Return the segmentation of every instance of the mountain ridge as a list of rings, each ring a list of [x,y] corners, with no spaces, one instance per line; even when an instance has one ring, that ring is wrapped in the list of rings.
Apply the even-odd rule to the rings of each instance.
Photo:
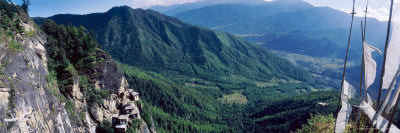
[[[288,2],[290,3],[282,2],[271,2],[259,5],[255,5],[235,4],[236,3],[228,4],[219,4],[207,6],[201,8],[189,10],[178,13],[173,16],[178,18],[186,22],[197,25],[214,29],[213,27],[232,24],[254,20],[254,19],[266,17],[274,14],[294,11],[312,8],[311,4],[305,2],[298,1],[294,2]],[[209,21],[208,19],[213,19]]]
[[[85,21],[98,21],[97,19],[91,19],[101,14],[90,14],[85,16],[73,15],[57,15],[50,18],[62,24],[63,19],[68,19],[71,21],[63,24],[71,23],[73,25],[78,25],[77,21],[89,29],[95,29],[97,35],[107,34],[109,35],[97,36],[98,40],[106,50],[110,50],[114,49],[113,45],[117,42],[121,43],[130,44],[128,46],[132,48],[137,47],[141,47],[138,49],[130,49],[137,51],[131,52],[135,55],[124,55],[143,64],[153,64],[156,68],[160,65],[167,65],[171,62],[182,62],[182,60],[193,62],[200,68],[200,70],[194,70],[197,68],[188,68],[192,70],[191,74],[196,74],[196,71],[200,71],[208,66],[203,66],[207,61],[216,62],[218,63],[213,65],[221,64],[225,67],[236,66],[242,63],[227,62],[231,57],[222,51],[221,51],[223,47],[231,49],[228,44],[235,43],[239,44],[244,43],[246,47],[253,49],[261,50],[260,53],[251,53],[254,54],[266,54],[267,56],[271,56],[272,54],[253,45],[230,35],[221,32],[219,33],[215,33],[199,27],[194,27],[190,25],[173,18],[165,16],[153,11],[140,9],[134,10],[124,5],[123,7],[113,8],[104,14],[112,16],[113,15],[119,16],[111,18],[103,17],[102,18],[110,21],[106,21],[102,20],[101,22],[110,22],[107,24],[114,23],[120,23],[126,25],[135,25],[132,27],[127,26],[129,32],[123,33],[124,31],[118,33],[114,31],[122,30],[120,28],[111,26],[111,29],[102,30],[97,27],[90,26],[93,25],[103,27],[107,25],[106,23],[93,24],[85,23]],[[152,48],[139,44],[143,43],[147,44],[152,42],[145,42],[150,40],[143,40],[142,37],[136,38],[130,38],[134,40],[125,40],[126,38],[117,39],[114,41],[109,41],[111,35],[121,35],[124,34],[143,36],[149,35],[152,36],[157,36],[155,42],[151,44],[156,45],[160,45]],[[150,55],[142,54],[146,49],[157,49],[161,47],[181,49],[171,56],[171,54],[147,52],[154,54]],[[198,39],[200,45],[187,45],[186,41],[193,41],[189,40],[170,39],[168,38],[179,36],[181,36],[176,38],[187,38],[200,35]],[[201,42],[208,39],[213,40],[220,40],[221,37],[230,40],[235,40],[234,42],[226,43],[219,41],[215,41],[214,44],[205,44],[201,45]],[[250,54],[243,54],[247,51],[241,51],[238,47],[244,47],[237,44],[236,52],[242,53],[243,56],[249,59],[254,58],[261,58]],[[176,60],[164,60],[167,59],[171,59],[175,54],[187,56],[189,58]],[[194,32],[189,34],[182,31],[173,31],[179,27],[184,29],[187,31],[192,31]],[[183,50],[184,47],[190,48],[197,47],[197,51],[191,51],[193,52]],[[211,51],[211,55],[204,55],[205,53],[195,53],[200,52],[204,50]],[[123,62],[127,61],[120,55],[115,58]],[[214,56],[218,57],[211,60],[205,60],[205,58],[209,58]],[[163,57],[166,56],[169,58],[160,58],[158,54],[164,54]],[[120,20],[126,20],[132,22],[130,23],[120,22]],[[180,44],[184,44],[188,46],[177,46]],[[177,67],[168,67],[173,70]],[[212,35],[204,38],[206,34]],[[270,64],[260,63],[264,65],[268,66]],[[166,27],[166,29],[160,29],[160,27]],[[120,49],[119,51],[125,52],[125,50]],[[127,17],[128,13],[132,17]],[[86,17],[84,21],[80,19]],[[272,58],[278,58],[277,56],[273,56]],[[265,68],[264,72],[269,72]],[[168,23],[159,23],[159,21]],[[269,69],[275,69],[270,66]],[[222,71],[226,71],[226,69],[221,69]],[[143,14],[147,14],[144,16],[140,16]],[[171,30],[173,34],[169,34]],[[172,49],[169,51],[177,51]],[[224,59],[219,57],[224,56]],[[251,56],[251,58],[246,57],[247,56]],[[265,58],[270,58],[270,57],[262,57]],[[113,36],[119,38],[121,37],[115,36]],[[199,43],[195,41],[194,43]],[[138,44],[138,46],[133,46]]]
[[[291,6],[295,7],[300,3],[295,3],[283,4],[277,3],[274,8],[270,8],[270,10],[275,9],[275,13],[266,13],[262,12],[246,14],[251,17],[242,17],[248,19],[230,19],[235,18],[236,10],[242,10],[247,11],[256,10],[247,6],[238,4],[232,5],[222,4],[184,11],[175,15],[173,15],[186,22],[196,25],[204,26],[212,29],[234,34],[252,42],[259,44],[266,48],[273,50],[280,50],[313,56],[335,58],[342,58],[342,51],[345,51],[348,36],[342,34],[348,34],[348,30],[351,19],[351,15],[329,7],[318,7],[294,8],[289,11],[281,10],[280,7],[284,7]],[[368,41],[376,44],[380,44],[384,42],[384,37],[387,25],[383,22],[381,22],[374,18],[367,18],[367,31]],[[355,17],[350,52],[355,55],[350,56],[350,60],[358,60],[361,53],[356,51],[361,50],[361,41],[360,37],[361,33],[359,29],[360,25],[359,21],[365,19],[360,17]],[[318,45],[320,54],[314,54],[310,48],[319,43],[324,44],[325,47],[335,48],[329,50]],[[225,14],[218,17],[214,17],[213,12],[222,12]],[[311,36],[302,36],[302,39],[298,36],[294,36],[296,32]],[[384,45],[374,45],[382,50]],[[295,47],[302,47],[297,50],[291,50]],[[252,19],[251,16],[259,16]],[[268,5],[262,8],[269,8]],[[329,33],[333,30],[333,34]],[[329,53],[325,55],[322,53]],[[267,3],[267,5],[272,3]]]
[[[156,123],[157,131],[182,132],[187,131],[196,132],[237,132],[251,130],[255,126],[269,127],[276,126],[283,126],[276,131],[289,131],[299,127],[297,126],[289,128],[287,124],[279,123],[275,125],[258,125],[251,116],[253,112],[245,111],[256,106],[251,106],[260,102],[274,101],[278,99],[290,99],[293,95],[302,94],[307,94],[316,88],[317,90],[333,87],[321,81],[316,79],[303,70],[295,66],[287,60],[280,57],[257,45],[223,32],[217,32],[182,22],[178,19],[166,16],[151,10],[133,9],[125,6],[113,8],[108,12],[83,15],[58,15],[51,17],[56,23],[66,25],[70,24],[78,26],[83,25],[89,30],[95,30],[94,36],[105,51],[109,52],[111,56],[119,62],[123,68],[128,82],[143,95],[143,102],[148,104]],[[265,120],[281,119],[279,114],[290,108],[282,108]],[[239,102],[229,100],[237,96],[241,98]],[[300,118],[289,122],[290,123],[302,122]],[[306,112],[297,112],[307,117]],[[260,131],[265,131],[269,128],[260,128]],[[271,109],[265,106],[266,111]],[[311,107],[304,110],[313,110]],[[36,19],[39,24],[41,20]],[[102,20],[98,22],[90,22]]]

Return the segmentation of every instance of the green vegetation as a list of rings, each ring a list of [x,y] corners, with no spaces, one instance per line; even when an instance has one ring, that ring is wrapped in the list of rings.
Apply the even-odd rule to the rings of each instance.
[[[331,87],[330,84],[315,79],[307,72],[295,66],[287,60],[281,58],[267,51],[256,45],[222,32],[216,32],[186,24],[176,19],[164,16],[153,11],[122,7],[114,8],[105,14],[98,14],[82,16],[67,15],[73,22],[62,22],[77,25],[84,25],[95,31],[94,35],[108,52],[120,62],[127,79],[133,89],[139,92],[143,100],[135,103],[140,107],[143,120],[149,124],[155,123],[158,132],[286,132],[292,131],[305,132],[332,132],[331,125],[334,120],[331,114],[336,107],[335,100],[338,96],[336,91],[314,89]],[[49,36],[46,45],[50,73],[46,78],[49,84],[51,93],[58,98],[66,101],[66,109],[72,120],[78,120],[77,124],[82,125],[81,120],[85,115],[82,110],[76,110],[74,103],[70,100],[73,84],[79,81],[79,87],[83,90],[89,106],[101,103],[103,98],[109,95],[109,90],[95,89],[91,80],[86,72],[96,63],[105,60],[95,54],[101,51],[99,46],[85,28],[81,26],[78,28],[71,25],[57,25],[52,19],[43,22],[41,29]],[[9,47],[15,52],[19,52],[23,50],[21,43],[9,38],[16,34],[24,32],[29,37],[35,36],[35,31],[24,31],[15,15],[21,13],[18,6],[13,7],[4,0],[0,0],[0,41],[10,41]],[[102,121],[97,127],[96,132],[113,132],[110,121]],[[136,132],[143,121],[135,118],[127,132]],[[14,108],[15,89],[11,86],[11,91],[9,109]],[[278,38],[275,43],[285,42],[289,43],[298,42],[298,39],[288,40]],[[22,10],[28,11],[29,0],[23,0]],[[318,106],[316,102],[327,102],[329,106]],[[86,17],[89,19],[73,19]],[[12,127],[14,122],[6,126]],[[58,83],[60,90],[55,87]],[[50,111],[55,113],[55,108]],[[66,20],[62,18],[58,21]]]
[[[0,43],[9,43],[8,47],[10,48],[12,52],[19,52],[23,51],[22,43],[15,40],[15,36],[20,33],[21,35],[24,31],[23,25],[22,27],[21,25],[21,21],[24,17],[22,16],[26,15],[26,12],[22,11],[21,7],[17,5],[11,4],[8,1],[4,0],[0,0]]]
[[[132,127],[130,127],[127,129],[127,133],[137,133],[136,129]]]
[[[110,93],[106,90],[96,89],[92,89],[92,91],[90,91],[87,93],[89,106],[92,105],[94,104],[92,103],[96,103],[100,105],[103,103],[103,99],[108,97]]]
[[[12,52],[22,52],[24,49],[21,43],[16,40],[11,40],[9,44],[9,47]]]
[[[24,31],[24,32],[28,37],[32,37],[37,33],[33,30],[29,30],[31,31]]]
[[[24,29],[20,24],[20,19],[18,18],[21,14],[25,14],[26,12],[21,11],[21,7],[17,5],[11,4],[5,0],[0,0],[0,32],[2,33],[6,32],[9,38],[17,34],[18,33],[23,33]],[[0,37],[1,37],[4,42],[5,40],[5,36],[1,34],[0,33]]]
[[[220,98],[221,102],[222,103],[226,103],[231,104],[235,103],[240,104],[244,104],[248,103],[248,100],[246,96],[242,94],[243,92],[244,91],[240,91],[234,90],[234,93],[232,94],[227,95],[223,95],[221,99]]]
[[[48,82],[48,87],[50,90],[51,94],[57,98],[59,100],[63,100],[59,90],[58,91],[57,82],[57,73],[53,70],[51,71],[50,71],[46,78],[47,84]]]
[[[148,73],[126,65],[121,65],[123,70],[126,72],[127,79],[130,85],[141,94],[141,98],[145,101],[148,101],[150,106],[145,105],[142,110],[145,114],[150,113],[156,123],[157,127],[161,127],[160,130],[163,131],[179,132],[184,130],[196,132],[207,131],[220,131],[217,127],[222,128],[218,125],[213,126],[199,123],[211,123],[208,121],[216,121],[218,116],[216,112],[219,102],[215,100],[209,99],[213,96],[208,97],[192,89],[188,89],[180,88],[184,85],[179,85],[172,81],[162,76],[155,73]],[[145,122],[149,122],[149,118],[144,118]],[[174,122],[177,126],[172,126]],[[147,117],[150,115],[143,115]]]
[[[113,58],[123,63],[137,67],[142,69],[156,72],[161,74],[189,76],[209,80],[219,81],[223,77],[229,76],[234,74],[244,76],[247,78],[255,79],[263,81],[272,79],[273,77],[286,80],[293,79],[301,81],[312,81],[313,79],[310,74],[303,70],[296,67],[288,61],[279,57],[256,45],[234,36],[197,27],[184,23],[174,18],[164,16],[154,11],[138,9],[134,10],[125,6],[113,8],[106,13],[102,14],[76,15],[58,15],[50,18],[56,22],[62,24],[72,24],[76,26],[82,25],[91,30],[95,30],[95,37],[104,50],[110,53]],[[124,20],[120,23],[116,23],[117,20]],[[143,20],[143,22],[139,21],[134,20]]]
[[[7,126],[7,130],[11,129],[16,123],[17,122],[11,121],[13,122],[8,122]]]
[[[108,96],[110,94],[108,90],[94,89],[93,85],[91,84],[90,83],[86,75],[84,76],[80,76],[79,79],[79,84],[81,88],[84,92],[86,94],[85,96],[85,100],[86,98],[89,106],[93,106],[96,103],[100,105],[103,103],[103,99]]]
[[[269,2],[269,3],[253,5],[237,4],[221,4],[203,7],[184,11],[174,14],[173,16],[191,24],[198,25],[204,27],[237,35],[250,41],[258,44],[269,49],[285,51],[317,57],[331,57],[344,59],[346,47],[345,42],[349,38],[342,34],[347,34],[351,16],[342,12],[333,9],[328,7],[314,7],[308,3],[303,1],[295,1],[287,2],[279,1]],[[380,30],[385,28],[387,24],[368,17],[368,21],[371,27],[367,34],[373,34],[377,36],[369,38],[369,41],[379,44],[386,37],[382,36],[384,31]],[[352,60],[360,60],[361,54],[360,50],[362,49],[361,45],[356,45],[362,43],[360,39],[353,39],[349,59]],[[354,37],[360,37],[361,31],[357,30],[353,32]],[[377,45],[379,49],[383,49],[383,45]],[[354,25],[360,27],[360,22]]]
[[[98,46],[92,37],[86,34],[86,29],[82,27],[78,28],[71,26],[56,25],[53,21],[50,20],[45,22],[42,26],[42,30],[48,35],[48,41],[46,45],[47,53],[49,57],[49,70],[56,74],[61,93],[68,97],[72,89],[73,82],[75,77],[79,77],[79,73],[92,66],[96,59],[95,55],[95,51]],[[85,79],[84,81],[80,81],[82,84],[82,88],[89,92],[93,90],[88,84],[84,84],[90,82]],[[95,98],[94,101],[97,102],[99,98]],[[90,95],[96,97],[96,95]]]
[[[4,68],[7,64],[6,63],[2,64],[1,63],[0,61],[0,77],[4,76]]]
[[[139,129],[143,122],[141,119],[135,119],[131,120],[132,126],[131,124],[130,128]]]
[[[153,123],[154,123],[153,119],[151,115],[152,114],[151,107],[151,106],[145,103],[140,100],[134,103],[139,107],[141,107],[140,110],[140,114],[143,120],[149,125]]]
[[[96,132],[99,133],[113,133],[114,131],[112,127],[112,123],[106,120],[103,120],[96,128]]]
[[[287,84],[280,82],[281,86],[264,87],[264,88],[257,87],[255,83],[246,87],[244,91],[235,90],[228,96],[233,96],[241,93],[249,99],[246,104],[235,104],[235,102],[228,104],[221,104],[224,92],[220,89],[214,87],[212,83],[200,79],[179,81],[161,75],[153,72],[144,71],[128,65],[120,65],[126,74],[127,79],[134,89],[138,91],[140,94],[146,109],[142,112],[150,113],[154,120],[158,131],[175,132],[233,132],[256,131],[265,131],[288,132],[300,128],[302,124],[307,122],[305,118],[309,118],[311,114],[319,113],[324,114],[332,113],[336,107],[335,103],[337,95],[337,91],[319,91],[301,94],[295,90],[306,88],[309,92],[310,85],[304,85],[303,87],[293,83]],[[328,107],[316,106],[316,102],[326,102],[330,104]],[[233,88],[239,88],[240,84],[229,85]],[[188,81],[196,84],[187,85]],[[231,126],[233,125],[244,125],[242,126]],[[144,120],[149,123],[147,118]],[[282,90],[278,93],[276,90]]]
[[[26,12],[28,12],[29,8],[28,10],[28,6],[32,3],[30,3],[30,0],[22,0],[23,2],[21,6],[22,9]]]
[[[318,114],[314,114],[316,115],[311,115],[311,117],[306,124],[305,124],[299,129],[295,131],[298,133],[329,133],[334,132],[335,120],[336,120],[334,115],[330,114],[324,114],[326,115]],[[373,128],[368,127],[365,125],[369,125],[370,120],[363,112],[361,116],[360,127],[358,131],[357,118],[357,111],[353,111],[347,125],[346,126],[346,130],[345,128],[344,133],[355,133],[360,131],[362,132],[371,133],[376,132],[372,130]],[[368,131],[364,129],[366,129],[371,129]],[[376,130],[376,131],[381,133],[381,132]],[[394,121],[395,125],[396,121]]]
[[[175,116],[168,113],[163,112],[161,109],[155,107],[151,109],[155,112],[152,115],[155,119],[157,126],[157,131],[164,132],[195,132],[199,133],[206,132],[220,132],[229,131],[229,127],[216,124],[195,122],[185,119],[184,118]]]
[[[319,113],[325,115],[329,114],[334,112],[337,106],[336,104],[338,95],[337,91],[317,91],[315,92],[308,93],[297,95],[287,95],[280,98],[276,97],[272,102],[265,101],[254,104],[249,107],[251,113],[250,118],[254,119],[257,125],[267,125],[265,126],[257,126],[255,130],[261,131],[265,131],[286,132],[293,131],[301,127],[302,124],[307,122],[305,118],[309,118],[311,114],[315,114]],[[327,106],[320,106],[316,104],[319,102],[324,102],[330,104]]]
[[[48,61],[48,68],[50,72],[46,78],[48,82],[51,93],[53,95],[59,99],[66,102],[65,108],[71,119],[76,121],[79,124],[83,124],[82,122],[84,118],[84,113],[86,109],[77,110],[74,103],[70,99],[72,96],[72,91],[76,82],[79,82],[79,87],[83,92],[85,98],[90,108],[96,104],[102,104],[103,99],[109,95],[108,90],[95,89],[92,85],[92,81],[88,77],[87,71],[93,66],[97,59],[102,60],[102,57],[96,58],[97,52],[100,52],[98,45],[90,35],[86,34],[86,29],[82,27],[78,28],[71,25],[66,26],[54,24],[54,21],[48,20],[42,25],[42,29],[47,35],[47,43],[45,46],[47,51]]]
[[[77,119],[77,117],[75,111],[75,105],[70,99],[66,99],[66,103],[65,108],[72,120],[73,119]]]
[[[65,24],[82,25],[95,32],[95,37],[105,50],[119,62],[132,89],[139,92],[141,99],[142,110],[146,116],[145,120],[149,125],[153,119],[158,132],[264,132],[268,131],[285,132],[294,131],[307,121],[311,114],[317,113],[326,114],[333,112],[333,103],[328,107],[315,107],[317,102],[328,102],[337,96],[335,91],[320,91],[314,88],[327,88],[325,83],[315,79],[307,72],[295,66],[287,60],[279,57],[259,46],[225,33],[212,31],[187,24],[173,18],[168,17],[152,11],[139,9],[135,10],[128,7],[117,7],[103,14],[75,15],[58,15],[50,18],[58,23]],[[224,105],[223,98],[234,99]],[[80,69],[75,63],[71,63],[78,73]]]
[[[317,114],[315,115],[311,115],[311,116],[306,125],[305,125],[300,129],[295,132],[299,133],[330,133],[334,132],[335,119],[333,115],[332,114],[326,115]]]

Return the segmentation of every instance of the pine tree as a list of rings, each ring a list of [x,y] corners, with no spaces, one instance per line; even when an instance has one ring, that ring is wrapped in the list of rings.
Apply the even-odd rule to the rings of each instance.
[[[22,3],[21,8],[26,12],[28,12],[29,8],[28,10],[28,6],[32,3],[30,3],[30,0],[23,0],[23,5]]]

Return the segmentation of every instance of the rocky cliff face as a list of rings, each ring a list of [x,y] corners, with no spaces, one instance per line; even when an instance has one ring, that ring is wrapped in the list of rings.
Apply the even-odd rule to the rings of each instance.
[[[129,85],[123,74],[122,70],[118,67],[113,59],[109,55],[102,51],[97,51],[97,58],[102,58],[104,60],[95,64],[92,68],[86,71],[86,73],[93,82],[94,80],[93,86],[94,84],[95,89],[106,90],[112,94],[108,97],[103,99],[102,104],[96,104],[90,108],[90,113],[95,122],[99,123],[105,120],[111,122],[112,122],[113,117],[116,118],[122,114],[122,112],[126,106],[131,105],[135,106],[135,110],[139,110],[138,106],[134,103],[139,100],[134,97],[138,94],[133,90],[129,89]],[[150,131],[147,123],[143,121],[143,122],[137,132],[149,133]],[[83,105],[79,106],[80,102],[79,104],[75,104],[75,106],[80,107],[84,107]],[[141,119],[140,114],[139,114],[137,119]],[[77,96],[73,98],[79,99]],[[73,86],[78,86],[77,84]]]
[[[61,96],[57,82],[53,77],[49,76],[48,64],[46,54],[46,43],[47,39],[46,35],[39,30],[31,20],[21,22],[27,34],[19,33],[15,36],[0,41],[0,132],[59,132],[63,133],[68,132],[95,132],[97,126],[105,120],[111,122],[114,117],[118,117],[124,109],[125,105],[134,105],[139,113],[137,119],[141,119],[139,108],[135,104],[135,92],[131,90],[122,72],[110,56],[100,50],[95,54],[105,60],[95,63],[91,68],[84,71],[85,75],[93,81],[90,84],[94,86],[96,90],[106,90],[110,93],[106,97],[102,97],[102,102],[93,104],[89,106],[87,102],[88,98],[86,92],[80,86],[80,79],[79,74],[73,75],[73,85],[69,88],[72,90],[69,95],[65,97]],[[151,132],[144,121],[137,132]],[[72,106],[66,101],[72,101]]]
[[[26,35],[17,34],[16,36],[7,39],[0,43],[0,91],[0,117],[1,121],[0,132],[28,132],[32,131],[55,132],[57,123],[57,114],[61,113],[61,104],[55,97],[51,95],[51,90],[46,78],[48,74],[46,52],[44,45],[46,42],[45,34],[36,34],[30,37]],[[32,22],[24,24],[25,30],[30,31],[38,31],[32,26]],[[64,129],[70,131],[71,128]],[[65,117],[60,118],[65,120]]]

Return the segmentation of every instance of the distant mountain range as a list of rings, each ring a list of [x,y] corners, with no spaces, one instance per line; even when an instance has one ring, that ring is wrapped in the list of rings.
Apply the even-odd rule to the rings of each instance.
[[[240,36],[248,40],[261,45],[267,48],[275,50],[281,50],[313,56],[324,57],[344,58],[344,54],[340,51],[345,51],[349,30],[351,18],[350,14],[345,13],[328,7],[314,7],[306,2],[295,0],[289,0],[287,1],[281,1],[267,2],[262,5],[226,4],[220,4],[191,9],[177,13],[173,16],[192,24],[226,32]],[[377,47],[382,49],[384,41],[387,24],[379,21],[373,18],[368,18],[367,23],[367,40],[375,43]],[[360,22],[364,18],[355,17],[351,51],[354,55],[349,58],[354,59],[359,59],[361,52],[357,52],[361,49],[361,39]]]
[[[172,16],[176,17],[186,22],[216,30],[226,32],[243,38],[271,50],[284,51],[292,53],[305,55],[318,58],[329,58],[344,59],[346,50],[351,20],[351,14],[327,7],[314,7],[306,2],[298,0],[286,0],[282,1],[264,2],[264,4],[253,5],[238,3],[223,3],[193,8],[176,13]],[[361,17],[355,17],[354,20],[349,56],[349,60],[354,63],[348,72],[349,80],[358,79],[358,75],[361,61],[362,48],[361,41],[361,22],[365,19]],[[387,23],[379,21],[374,18],[367,18],[367,32],[366,37],[368,42],[379,49],[383,50],[386,36]],[[378,63],[378,76],[380,73],[380,66],[383,59],[383,55],[373,54]],[[342,72],[342,70],[333,69],[328,71]],[[331,76],[336,75],[340,75],[340,73],[330,73]],[[361,15],[364,12],[356,12]],[[379,80],[374,83],[379,84]],[[377,89],[370,89],[371,91]]]
[[[83,15],[56,15],[49,18],[54,20],[58,24],[81,26],[86,27],[90,33],[92,29],[94,36],[104,50],[110,53],[113,58],[119,61],[127,77],[128,82],[141,94],[144,102],[149,103],[152,114],[156,123],[157,131],[178,132],[237,132],[256,131],[263,132],[271,130],[282,132],[292,131],[300,127],[312,113],[317,112],[318,108],[312,108],[317,101],[324,100],[328,102],[332,101],[331,95],[335,95],[335,91],[307,93],[319,89],[332,88],[335,84],[316,79],[308,72],[297,67],[287,60],[276,55],[257,45],[235,36],[222,32],[218,32],[185,23],[175,18],[163,15],[151,10],[135,9],[125,6],[112,8],[108,12]],[[294,96],[301,94],[298,98],[324,93],[329,95],[318,95],[310,101],[300,101],[304,108],[298,109],[291,106],[285,106],[275,110],[265,115],[265,110],[272,110],[267,105],[273,101],[275,106],[280,106],[278,101],[288,101]],[[292,119],[283,123],[281,121],[266,125],[262,122],[269,122],[278,119],[285,119],[282,114],[290,115],[295,114],[299,117],[291,117]],[[48,18],[34,18],[38,24]],[[333,108],[328,107],[324,113],[332,112]],[[245,110],[256,110],[252,113]],[[290,109],[293,113],[285,113]],[[269,114],[268,118],[262,117]]]
[[[151,9],[162,13],[170,16],[175,14],[178,13],[188,10],[204,7],[213,5],[225,3],[229,3],[234,4],[234,3],[239,4],[252,5],[265,3],[265,1],[263,0],[201,0],[199,1],[186,3],[182,4],[178,4],[167,6],[154,6],[149,9]]]
[[[246,22],[251,23],[255,20],[259,20],[261,18],[268,18],[269,16],[281,13],[302,10],[312,8],[312,5],[304,2],[298,1],[294,2],[276,1],[278,2],[272,2],[261,4],[254,5],[236,4],[221,4],[213,5],[195,9],[183,11],[178,13],[173,16],[190,23],[204,27],[208,27],[214,29],[220,29],[226,27],[229,29],[232,29],[228,27],[238,27],[234,25]],[[259,21],[254,23],[260,24]],[[252,26],[248,28],[253,28]]]

